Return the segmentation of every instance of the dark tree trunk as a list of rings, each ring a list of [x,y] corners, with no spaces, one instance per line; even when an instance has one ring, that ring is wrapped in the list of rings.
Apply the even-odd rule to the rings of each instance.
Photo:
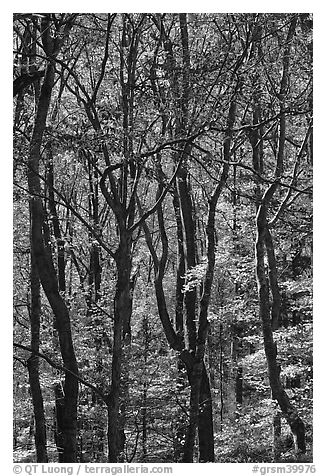
[[[231,138],[231,130],[235,121],[236,103],[233,97],[229,110],[227,122],[227,126],[229,133],[225,139],[223,148],[225,161],[220,178],[209,201],[209,206],[207,223],[206,227],[207,243],[207,267],[202,288],[202,293],[199,305],[199,314],[196,344],[196,351],[193,357],[194,361],[191,372],[189,372],[191,386],[189,423],[184,448],[183,462],[192,462],[194,446],[197,428],[199,423],[200,407],[199,408],[201,388],[203,378],[209,384],[206,369],[204,370],[204,361],[205,349],[209,325],[207,317],[213,282],[215,263],[215,215],[217,202],[225,185],[228,175],[229,169]],[[210,405],[207,406],[205,416],[209,418],[209,432],[204,435],[210,437],[208,441],[199,442],[199,446],[205,450],[205,456],[200,453],[199,458],[201,462],[214,461],[214,445],[212,415],[211,396],[209,395]],[[206,457],[213,458],[207,460]]]
[[[220,323],[219,328],[219,378],[220,382],[219,389],[220,403],[219,401],[220,430],[222,431],[223,426],[224,410],[224,405],[225,407],[224,400],[224,356],[223,333],[223,325],[224,324]]]
[[[198,361],[193,364],[190,376],[191,385],[190,400],[190,404],[189,419],[187,431],[184,445],[183,450],[183,454],[182,463],[193,463],[194,447],[199,418],[199,412],[200,390],[201,385],[203,361]]]
[[[283,415],[288,423],[293,434],[297,451],[304,454],[306,450],[305,437],[305,426],[298,413],[284,389],[280,379],[280,373],[281,369],[277,360],[277,347],[273,337],[273,332],[279,325],[280,319],[281,299],[277,281],[276,262],[273,243],[267,219],[267,210],[277,189],[284,170],[284,155],[286,136],[286,97],[289,87],[290,74],[289,73],[292,41],[295,35],[297,15],[294,15],[289,25],[283,52],[282,64],[283,68],[278,96],[280,104],[280,113],[278,131],[278,141],[276,155],[276,162],[273,182],[262,195],[261,190],[261,184],[258,183],[258,192],[256,196],[256,205],[257,209],[256,226],[257,231],[255,252],[256,256],[256,273],[258,292],[260,320],[261,320],[265,352],[267,363],[269,379],[273,398],[278,402]],[[257,141],[252,142],[253,150],[253,165],[256,172],[262,172],[257,161],[256,154],[262,160],[262,152],[258,153]],[[266,252],[269,270],[269,281],[266,274],[264,259]],[[272,301],[272,307],[270,310],[270,290]],[[254,122],[260,121],[258,115]]]
[[[185,248],[184,255],[186,259],[186,271],[190,270],[195,267],[197,263],[196,260],[197,253],[196,246],[196,233],[192,199],[188,181],[188,174],[185,168],[181,167],[177,181],[178,185],[178,192],[182,215],[182,219],[185,241]],[[186,325],[189,344],[189,350],[195,351],[196,347],[196,337],[197,333],[196,324],[196,310],[197,292],[196,288],[194,288],[185,292],[184,299],[186,314]]]
[[[41,196],[41,190],[39,174],[39,168],[42,144],[54,81],[55,70],[52,60],[47,66],[40,94],[38,99],[29,153],[28,186],[30,194],[31,236],[31,247],[41,283],[55,317],[55,326],[58,331],[61,355],[65,366],[68,370],[65,375],[64,389],[65,399],[64,426],[64,451],[63,456],[64,462],[76,462],[76,454],[77,412],[78,382],[76,377],[78,370],[72,339],[69,311],[58,289],[58,281],[51,254],[43,234],[44,212]],[[47,54],[55,56],[62,40],[53,40],[49,17],[45,17],[42,23],[42,39]]]
[[[272,298],[271,322],[273,332],[279,328],[280,322],[281,296],[278,284],[276,260],[274,246],[272,236],[267,225],[265,228],[265,244],[268,262],[269,274],[269,281]]]
[[[239,358],[241,358],[242,343],[242,339],[243,335],[241,326],[237,323],[234,323],[232,327],[232,341],[233,339],[232,348],[232,353],[233,369],[232,373],[235,381],[235,400],[236,404],[242,404],[243,398],[243,369],[239,362]]]
[[[125,413],[120,410],[124,410],[125,400],[126,396],[122,390],[122,380],[125,369],[122,367],[125,360],[123,355],[124,351],[124,344],[130,340],[130,320],[132,309],[132,298],[130,290],[131,280],[131,241],[130,236],[127,231],[120,230],[120,245],[116,254],[117,274],[118,272],[114,304],[114,328],[113,345],[112,368],[112,375],[109,405],[108,434],[109,454],[109,462],[118,462],[124,460],[124,447],[125,443],[124,422],[121,417]]]
[[[177,191],[175,187],[173,197],[173,203],[175,214],[177,229],[178,260],[177,272],[176,285],[176,294],[175,317],[175,326],[177,334],[184,340],[184,331],[183,308],[184,300],[183,289],[185,282],[185,263],[184,248],[183,244],[184,242],[182,221],[179,198]]]
[[[184,237],[182,219],[178,192],[175,186],[173,196],[173,204],[176,222],[177,232],[176,232],[178,255],[177,274],[175,287],[176,291],[175,302],[175,328],[177,334],[184,343],[184,296],[183,289],[185,282],[185,266],[184,243]],[[183,442],[186,434],[187,424],[184,411],[179,407],[176,419],[176,435],[174,449],[174,461],[178,462],[181,461],[183,450]],[[178,359],[177,366],[178,373],[176,387],[177,385],[177,393],[179,394],[184,391],[188,384],[186,372],[186,367],[184,363],[181,359]]]
[[[148,227],[143,223],[146,240],[153,259],[155,270],[155,289],[159,315],[168,341],[172,349],[178,350],[180,359],[185,363],[191,388],[190,403],[190,414],[184,447],[183,462],[193,462],[195,440],[199,425],[200,411],[201,396],[208,399],[209,403],[204,407],[200,436],[209,439],[198,443],[203,453],[199,457],[200,461],[210,461],[214,459],[214,446],[210,389],[204,362],[205,348],[208,329],[208,309],[213,279],[215,262],[215,213],[217,201],[226,182],[229,166],[232,131],[235,120],[236,104],[235,97],[238,87],[238,82],[231,100],[227,123],[227,132],[223,146],[224,158],[225,162],[220,179],[209,201],[209,216],[206,230],[208,243],[207,248],[207,256],[208,264],[202,288],[201,299],[197,301],[197,291],[195,287],[186,292],[183,301],[177,299],[176,325],[177,333],[174,329],[168,313],[162,281],[164,275],[167,258],[167,241],[164,226],[158,215],[159,226],[161,235],[162,253],[161,260],[157,256]],[[196,223],[190,185],[190,176],[186,161],[192,148],[190,141],[176,156],[175,162],[179,163],[177,173],[177,194],[178,202],[174,196],[174,205],[176,213],[178,240],[178,250],[183,245],[183,249],[179,255],[184,255],[184,263],[180,263],[187,271],[197,265]],[[180,14],[179,18],[182,55],[182,72],[180,81],[175,72],[176,63],[173,50],[173,45],[165,29],[162,20],[157,25],[162,36],[167,58],[166,65],[174,101],[176,106],[175,131],[176,137],[189,134],[190,62],[187,14]],[[182,335],[183,327],[183,319],[181,303],[185,305],[186,317],[187,341],[189,348],[185,349],[185,340]],[[177,291],[181,286],[181,280],[177,280]],[[198,318],[198,329],[196,322]]]
[[[74,374],[78,374],[78,369],[72,341],[69,311],[59,292],[56,272],[54,268],[50,251],[45,246],[43,240],[42,226],[44,221],[43,207],[39,198],[35,197],[31,199],[31,208],[32,228],[31,232],[32,248],[35,258],[36,263],[42,286],[55,316],[55,326],[58,332],[61,352],[65,367],[71,371],[66,373],[65,380],[65,400],[66,404],[65,423],[65,462],[71,462],[75,461],[76,455],[77,408],[78,382]],[[35,184],[34,180],[36,176],[31,171],[29,175],[30,193],[35,194]],[[30,156],[34,155],[33,149]],[[31,169],[33,170],[34,160]]]
[[[89,258],[88,275],[84,276],[87,280],[88,286],[85,294],[86,308],[87,306],[86,316],[90,327],[98,330],[90,339],[95,350],[95,360],[94,364],[96,371],[98,382],[103,382],[103,371],[106,364],[103,360],[101,350],[107,343],[103,337],[103,323],[101,309],[98,303],[101,297],[102,270],[101,259],[101,249],[99,243],[95,241],[91,233],[89,233]],[[88,198],[88,217],[99,236],[102,240],[102,235],[101,231],[104,223],[100,224],[98,171],[96,169],[97,159],[85,150],[83,150],[83,154],[87,162],[88,182],[89,191]],[[92,444],[92,453],[94,461],[99,461],[103,457],[104,451],[104,443],[106,439],[106,423],[97,417],[95,428],[92,422],[84,421],[83,426],[84,431],[93,433]],[[103,402],[107,405],[93,388],[91,397],[93,408],[97,407],[97,412],[107,412],[107,408],[103,406]],[[79,439],[79,457],[82,461],[82,443]]]
[[[109,401],[108,433],[109,455],[110,462],[120,462],[125,461],[125,434],[126,410],[128,402],[129,386],[129,358],[131,339],[131,323],[133,282],[131,277],[132,261],[132,233],[128,230],[134,225],[135,207],[135,198],[137,187],[136,173],[137,168],[134,158],[133,141],[135,77],[138,45],[140,35],[140,26],[130,28],[132,21],[128,15],[123,14],[122,43],[125,47],[120,50],[120,79],[121,95],[123,139],[123,151],[124,159],[121,165],[119,181],[114,178],[112,171],[108,173],[111,188],[110,193],[105,189],[103,179],[101,187],[108,204],[114,212],[119,227],[119,246],[114,256],[117,269],[117,280],[114,301],[114,325],[111,387]],[[110,161],[106,146],[102,146],[104,154],[108,166]],[[134,188],[131,194],[129,188],[132,182]]]
[[[209,381],[204,362],[205,349],[209,324],[207,318],[215,267],[215,213],[217,202],[226,181],[229,168],[227,162],[223,168],[221,178],[212,195],[209,202],[209,211],[206,229],[207,239],[207,268],[204,281],[200,303],[199,317],[199,321],[196,344],[196,352],[194,358],[190,352],[191,360],[187,357],[188,363],[188,374],[191,387],[189,423],[184,446],[183,462],[192,462],[197,428],[198,428],[199,444],[199,448],[204,452],[199,454],[199,460],[202,462],[209,462],[214,461],[214,442],[212,408],[212,404]],[[193,363],[189,369],[189,363],[193,358]],[[234,111],[232,104],[230,110]]]
[[[281,440],[280,442],[281,436],[281,416],[280,412],[277,412],[273,417],[273,456],[274,462],[278,462],[280,461],[281,451]]]
[[[184,235],[184,243],[183,241],[186,271],[196,266],[196,261],[197,253],[195,236],[196,232],[195,220],[193,206],[192,195],[189,180],[189,175],[186,163],[180,167],[177,179],[177,188],[183,227]],[[187,134],[189,115],[190,72],[190,62],[189,43],[187,19],[187,14],[181,13],[179,17],[181,41],[182,53],[182,85],[180,97],[176,96],[176,100],[179,101],[180,107],[177,113],[176,134]],[[189,350],[195,352],[196,348],[196,337],[197,333],[196,324],[196,309],[197,293],[196,288],[186,291],[184,297],[184,301],[186,313],[186,324],[189,346]],[[188,144],[182,153],[186,162],[188,154],[191,152],[191,145]],[[177,92],[176,86],[173,92]]]
[[[35,442],[37,462],[48,463],[47,446],[46,423],[42,392],[39,377],[39,357],[36,355],[31,355],[27,361],[27,365],[29,376],[29,381],[32,398],[35,422]],[[40,283],[35,263],[32,254],[31,263],[30,281],[31,289],[30,324],[31,324],[31,347],[34,351],[39,352],[40,334],[40,316],[41,312],[40,291]]]
[[[289,425],[293,434],[296,448],[299,453],[306,453],[305,434],[305,426],[296,409],[286,393],[280,380],[280,367],[277,360],[277,346],[273,339],[272,322],[272,317],[270,312],[269,291],[269,287],[264,265],[264,247],[266,230],[267,226],[266,219],[266,205],[263,203],[259,208],[257,216],[256,262],[256,271],[259,301],[260,317],[262,325],[265,353],[267,361],[269,379],[273,398],[277,401],[285,418]]]
[[[198,428],[199,450],[199,462],[214,462],[214,434],[213,423],[212,400],[210,383],[205,364],[203,364],[201,380],[199,400],[199,411]]]
[[[238,366],[236,370],[235,392],[236,398],[236,403],[241,405],[243,402],[243,370],[242,366]]]
[[[51,141],[49,141],[46,146],[47,158],[47,175],[46,182],[48,190],[48,205],[52,223],[53,233],[54,237],[56,241],[57,251],[57,268],[58,282],[59,290],[64,293],[66,289],[65,268],[64,240],[62,238],[56,204],[55,200],[54,189],[54,161]]]
[[[64,463],[64,450],[65,442],[64,437],[65,425],[64,421],[65,405],[65,400],[64,396],[63,389],[64,382],[57,382],[54,386],[55,403],[54,422],[54,437],[58,453],[59,463]]]
[[[51,140],[46,144],[46,156],[47,160],[46,169],[46,182],[48,198],[48,209],[52,227],[48,226],[44,220],[43,225],[44,242],[51,243],[51,231],[56,241],[56,268],[58,284],[58,289],[60,293],[65,293],[66,289],[65,267],[64,244],[62,237],[55,199],[54,188],[54,160]],[[65,431],[64,412],[65,403],[63,389],[64,383],[60,382],[54,386],[55,407],[55,438],[58,454],[59,462],[64,463],[64,451],[65,439],[64,435]],[[57,338],[57,334],[54,321],[54,336],[53,343],[55,351],[59,351],[59,343]]]
[[[146,463],[147,453],[147,445],[148,431],[147,410],[148,400],[147,402],[148,396],[148,384],[146,376],[143,383],[142,402],[141,416],[142,426],[142,461]],[[149,353],[150,335],[150,331],[148,323],[148,316],[144,314],[143,321],[143,334],[144,338],[143,342],[144,350],[144,362],[145,370],[147,367],[148,357]]]
[[[185,434],[185,442],[183,446],[183,453],[182,462],[193,462],[194,447],[197,430],[198,428],[199,456],[199,462],[214,462],[214,435],[213,424],[212,401],[210,383],[206,368],[204,361],[199,362],[195,360],[193,354],[185,349],[179,356],[186,367],[191,391],[190,400],[190,416],[186,431],[182,427],[182,434],[183,438]]]

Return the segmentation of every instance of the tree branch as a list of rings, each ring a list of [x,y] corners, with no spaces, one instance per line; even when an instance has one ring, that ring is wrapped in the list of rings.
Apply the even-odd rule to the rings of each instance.
[[[39,357],[45,360],[52,367],[63,372],[68,373],[75,377],[78,381],[87,387],[91,389],[100,396],[100,397],[107,405],[108,401],[108,396],[101,391],[95,386],[76,374],[66,367],[56,362],[49,357],[43,353],[32,349],[29,347],[14,342],[13,345],[14,347],[30,352],[30,353]]]
[[[151,215],[155,212],[162,202],[170,189],[171,186],[176,178],[182,164],[184,158],[182,153],[180,159],[170,180],[152,208],[151,208],[146,212],[143,214],[141,218],[128,229],[129,232],[132,232],[139,226]]]

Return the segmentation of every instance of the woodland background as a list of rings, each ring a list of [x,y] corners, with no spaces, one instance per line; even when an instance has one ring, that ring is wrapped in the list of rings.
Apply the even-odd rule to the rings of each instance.
[[[14,191],[14,460],[18,462],[231,462],[312,461],[312,19],[310,14],[23,14],[14,14],[14,157],[13,161]]]

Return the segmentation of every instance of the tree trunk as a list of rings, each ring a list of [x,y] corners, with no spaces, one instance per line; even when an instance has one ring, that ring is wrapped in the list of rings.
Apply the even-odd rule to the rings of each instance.
[[[259,209],[256,222],[257,228],[256,251],[256,271],[258,290],[260,316],[262,327],[265,353],[267,361],[269,379],[273,398],[277,401],[285,418],[289,425],[293,434],[297,452],[302,453],[306,453],[305,434],[305,427],[295,408],[292,404],[280,381],[280,367],[277,361],[277,346],[273,339],[272,320],[270,311],[269,292],[269,288],[264,265],[264,257],[265,253],[264,248],[266,229],[267,225],[266,220],[266,206],[263,199],[263,202]]]
[[[201,380],[199,400],[199,413],[198,428],[199,450],[199,462],[214,462],[214,434],[213,423],[212,400],[210,383],[205,364],[203,364]]]
[[[282,413],[278,412],[273,416],[273,461],[276,462],[280,462],[281,450],[280,442],[281,434],[281,414]]]
[[[54,192],[54,166],[53,161],[54,161],[51,141],[49,141],[46,146],[47,159],[46,174],[46,182],[48,190],[48,203],[50,215],[52,223],[53,230],[53,234],[56,241],[57,251],[57,267],[58,283],[59,291],[64,293],[66,290],[65,267],[64,241],[61,233]]]
[[[118,462],[124,460],[124,447],[125,443],[124,422],[121,416],[121,409],[125,404],[125,396],[122,390],[122,381],[124,370],[123,363],[126,363],[124,357],[124,344],[130,340],[130,320],[132,309],[132,299],[130,290],[131,274],[131,241],[128,232],[120,230],[120,245],[116,254],[117,274],[118,272],[114,302],[114,327],[113,346],[112,369],[112,377],[109,404],[108,434],[109,454],[109,458],[110,462]]]
[[[190,410],[188,427],[184,445],[184,449],[182,463],[192,463],[193,461],[194,447],[195,441],[199,418],[199,412],[200,390],[201,385],[203,361],[194,362],[190,376],[191,385],[190,402]]]
[[[232,362],[232,379],[234,379],[235,399],[235,404],[242,404],[243,398],[243,369],[239,362],[239,358],[241,358],[242,342],[242,329],[240,325],[235,321],[231,326],[232,332],[231,330],[232,350],[231,354]]]
[[[54,160],[51,140],[46,145],[46,156],[47,160],[46,169],[46,182],[48,198],[48,208],[51,219],[52,227],[51,231],[44,218],[43,227],[44,243],[51,243],[51,233],[54,236],[56,244],[56,268],[58,287],[59,292],[64,295],[66,288],[65,267],[64,244],[60,228],[60,223],[55,200],[54,187]],[[55,383],[54,389],[55,405],[55,439],[60,463],[64,462],[65,423],[64,410],[65,406],[64,391],[63,393],[64,382]],[[59,345],[55,321],[54,322],[53,344],[55,352],[59,351]]]
[[[197,254],[196,249],[196,233],[192,199],[188,181],[188,174],[185,168],[181,167],[179,173],[177,180],[180,206],[181,206],[182,222],[184,230],[185,246],[184,255],[186,259],[186,270],[189,271],[197,265],[196,258]],[[195,287],[184,294],[184,299],[186,314],[186,325],[189,350],[195,351],[196,347],[196,311],[197,291]]]
[[[174,188],[173,199],[173,203],[176,221],[177,231],[178,260],[176,283],[176,293],[175,316],[175,327],[177,335],[184,340],[184,325],[183,314],[184,300],[183,289],[185,282],[185,264],[184,247],[183,245],[184,241],[181,211],[180,206],[179,196],[176,188]]]
[[[268,260],[269,276],[269,280],[270,288],[272,296],[272,309],[271,313],[272,325],[272,330],[274,331],[278,329],[280,324],[281,296],[278,284],[276,260],[274,246],[272,236],[267,225],[265,228],[265,244],[267,255]]]
[[[184,453],[183,462],[192,462],[197,427],[200,425],[202,431],[197,436],[207,438],[209,440],[199,441],[199,446],[204,452],[199,454],[199,460],[202,462],[214,461],[214,442],[211,399],[209,382],[206,370],[204,367],[204,361],[205,349],[209,325],[207,317],[213,281],[215,264],[215,215],[217,202],[223,189],[228,176],[230,155],[231,131],[224,141],[224,153],[225,161],[219,182],[216,186],[213,193],[210,198],[207,223],[206,227],[207,243],[207,267],[202,288],[202,294],[200,299],[198,324],[194,362],[191,374],[189,371],[191,387],[189,424],[184,447]],[[229,131],[232,127],[235,119],[236,105],[233,98],[230,106],[227,124]],[[200,399],[201,389],[202,387],[202,395],[208,399],[209,403],[203,413],[200,413],[200,403],[204,402]],[[208,424],[207,432],[203,433],[204,424]],[[195,238],[193,229],[192,239]],[[203,420],[199,424],[199,419]]]
[[[145,379],[143,383],[142,401],[141,410],[142,432],[142,461],[146,463],[147,455],[147,449],[148,427],[147,417],[148,393],[148,385],[147,376],[145,373]],[[149,353],[150,335],[150,331],[148,323],[148,317],[146,313],[143,318],[143,334],[144,338],[143,342],[144,350],[144,368],[147,369],[148,357]]]
[[[177,189],[175,186],[173,196],[173,202],[176,224],[176,232],[178,255],[177,273],[175,287],[175,325],[176,333],[184,344],[184,296],[183,289],[185,282],[185,266],[184,243],[184,237],[179,197]],[[176,436],[174,448],[174,461],[178,462],[182,460],[183,446],[183,442],[186,434],[187,424],[184,411],[179,407],[176,419]],[[177,378],[176,389],[178,394],[184,391],[188,384],[187,377],[185,373],[186,367],[184,363],[181,359],[178,359],[177,366],[177,370],[178,374]]]
[[[242,366],[238,366],[236,370],[236,376],[235,389],[236,399],[236,403],[240,405],[243,403],[243,370]]]
[[[39,463],[48,463],[47,446],[46,423],[42,392],[39,377],[39,359],[37,355],[31,355],[27,361],[27,365],[29,376],[29,381],[32,398],[35,422],[35,442],[37,461]],[[41,311],[40,292],[40,283],[35,263],[32,254],[31,261],[30,283],[31,289],[31,306],[30,313],[31,335],[31,347],[34,351],[39,352],[40,334],[40,315]]]
[[[57,278],[50,251],[45,243],[43,234],[44,212],[40,196],[41,192],[39,173],[39,167],[42,143],[54,80],[54,65],[50,62],[47,67],[38,102],[32,137],[30,145],[28,179],[28,185],[31,196],[30,200],[31,222],[31,246],[41,283],[55,317],[55,325],[58,332],[61,353],[65,367],[71,372],[66,372],[64,388],[65,396],[64,435],[64,462],[76,462],[77,405],[78,389],[78,381],[74,375],[79,374],[72,340],[69,311],[59,291]]]
[[[64,448],[65,444],[64,437],[64,419],[65,405],[63,389],[64,382],[57,382],[54,386],[55,403],[54,424],[54,438],[58,453],[59,463],[64,463]]]

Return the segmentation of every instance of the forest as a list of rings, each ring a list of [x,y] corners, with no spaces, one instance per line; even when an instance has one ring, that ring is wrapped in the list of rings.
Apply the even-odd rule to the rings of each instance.
[[[15,13],[13,20],[13,362],[13,462],[72,463],[196,463],[311,462],[313,453],[312,266],[312,230],[313,110],[312,87],[313,42],[311,13]]]

